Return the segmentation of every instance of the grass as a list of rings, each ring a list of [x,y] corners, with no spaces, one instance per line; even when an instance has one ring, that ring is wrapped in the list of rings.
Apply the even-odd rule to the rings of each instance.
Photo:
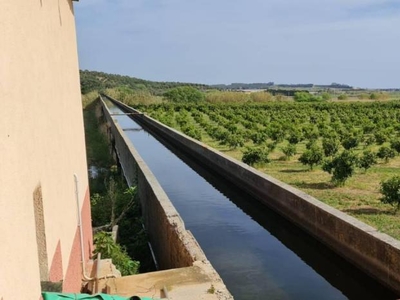
[[[358,169],[354,176],[349,179],[343,187],[337,187],[331,181],[331,175],[323,171],[320,167],[316,167],[311,172],[308,167],[301,164],[298,160],[299,154],[296,155],[289,160],[282,160],[283,154],[280,150],[284,144],[282,143],[277,145],[277,149],[270,153],[271,163],[261,166],[256,166],[257,169],[306,193],[335,208],[340,210],[397,239],[400,239],[400,217],[390,205],[381,203],[379,190],[380,182],[393,176],[398,174],[400,166],[400,155],[386,163],[381,161],[366,172]],[[215,149],[220,151],[240,161],[244,147],[233,149],[219,143],[206,134],[203,129],[202,136],[202,141]],[[305,148],[305,144],[301,143],[297,145],[298,152],[303,152]],[[364,150],[360,147],[357,152],[361,153]]]
[[[95,113],[95,102],[91,101],[85,108],[83,112],[84,118],[85,130],[86,146],[88,165],[94,165],[100,168],[105,167],[107,168],[113,164],[111,155],[110,155],[106,138],[99,129],[99,123]]]
[[[399,156],[385,164],[381,162],[370,169],[366,172],[358,170],[354,176],[349,179],[343,187],[337,187],[330,181],[331,175],[323,171],[317,166],[312,172],[308,168],[297,161],[298,155],[287,161],[280,160],[279,158],[282,154],[275,150],[271,156],[272,160],[270,164],[257,168],[261,171],[288,184],[301,190],[327,204],[357,218],[358,219],[397,239],[400,239],[400,217],[394,210],[392,206],[381,203],[379,190],[380,182],[385,179],[389,178],[399,172],[400,160]],[[241,149],[229,149],[212,141],[204,140],[204,142],[232,157],[241,160]]]
[[[214,294],[215,292],[215,288],[213,284],[212,283],[210,287],[207,291],[207,293],[210,294]]]

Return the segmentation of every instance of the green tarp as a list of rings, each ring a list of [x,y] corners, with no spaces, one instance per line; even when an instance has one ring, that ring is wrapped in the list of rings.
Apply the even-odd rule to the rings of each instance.
[[[114,295],[102,294],[88,295],[90,294],[79,294],[63,293],[43,292],[42,295],[44,300],[64,300],[68,299],[79,300],[126,300],[135,299],[133,296],[133,298],[129,297],[127,298]],[[153,300],[154,298],[143,297],[139,297],[136,299],[146,300]]]

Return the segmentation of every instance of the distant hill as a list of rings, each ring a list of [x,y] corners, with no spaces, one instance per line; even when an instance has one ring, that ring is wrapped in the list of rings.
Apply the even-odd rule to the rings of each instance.
[[[320,89],[351,89],[354,87],[344,84],[333,83],[329,85],[299,84],[275,84],[274,82],[262,83],[239,83],[225,84],[209,85],[193,83],[171,82],[161,82],[145,80],[133,77],[114,74],[110,74],[96,71],[80,70],[81,91],[82,95],[95,90],[100,91],[110,88],[125,87],[135,90],[146,90],[155,95],[161,95],[168,90],[180,86],[190,86],[202,90],[216,89],[221,90],[269,90],[273,92],[279,89],[291,90],[292,89],[311,89],[315,88]],[[278,91],[277,93],[282,93],[282,91]]]
[[[212,85],[212,87],[224,90],[246,90],[263,89],[265,90],[282,88],[287,89],[299,89],[297,88],[308,89],[314,88],[321,89],[351,89],[354,87],[344,84],[333,83],[329,85],[315,85],[311,83],[307,84],[276,84],[273,82],[269,82],[267,83],[234,83],[226,85],[227,84],[222,84]]]
[[[108,88],[114,88],[124,86],[134,90],[147,90],[155,95],[159,95],[163,94],[166,90],[180,86],[191,86],[201,90],[211,89],[209,85],[189,83],[173,82],[162,82],[150,81],[132,77],[114,74],[110,74],[102,72],[84,70],[80,70],[81,93],[84,94],[95,90],[100,91],[104,90]]]
[[[218,89],[227,90],[241,90],[245,89],[249,90],[254,89],[267,89],[273,86],[274,86],[274,82],[270,82],[268,83],[232,83],[227,85],[225,84],[221,84],[213,85],[211,86]]]

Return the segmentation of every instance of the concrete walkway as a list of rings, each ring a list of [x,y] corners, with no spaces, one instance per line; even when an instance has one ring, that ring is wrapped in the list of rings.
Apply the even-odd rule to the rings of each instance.
[[[204,266],[196,266],[148,273],[117,278],[108,279],[106,283],[106,290],[108,294],[114,294],[125,297],[129,297],[135,295],[141,297],[151,297],[155,299],[167,299],[174,300],[179,299],[194,300],[199,299],[210,300],[219,299],[217,300],[233,299],[231,295],[227,291],[222,281],[218,282],[208,272],[204,270]],[[163,289],[167,290],[166,294]]]

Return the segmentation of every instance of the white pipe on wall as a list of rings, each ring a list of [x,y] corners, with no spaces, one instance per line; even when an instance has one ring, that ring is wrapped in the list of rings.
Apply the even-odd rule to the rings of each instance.
[[[80,236],[80,246],[81,250],[82,266],[82,275],[84,280],[87,281],[91,281],[95,279],[95,278],[88,277],[86,274],[85,265],[84,247],[83,236],[82,220],[81,213],[81,208],[79,198],[79,185],[78,178],[76,174],[74,174],[75,188],[76,201],[77,205],[78,220],[78,224]]]

